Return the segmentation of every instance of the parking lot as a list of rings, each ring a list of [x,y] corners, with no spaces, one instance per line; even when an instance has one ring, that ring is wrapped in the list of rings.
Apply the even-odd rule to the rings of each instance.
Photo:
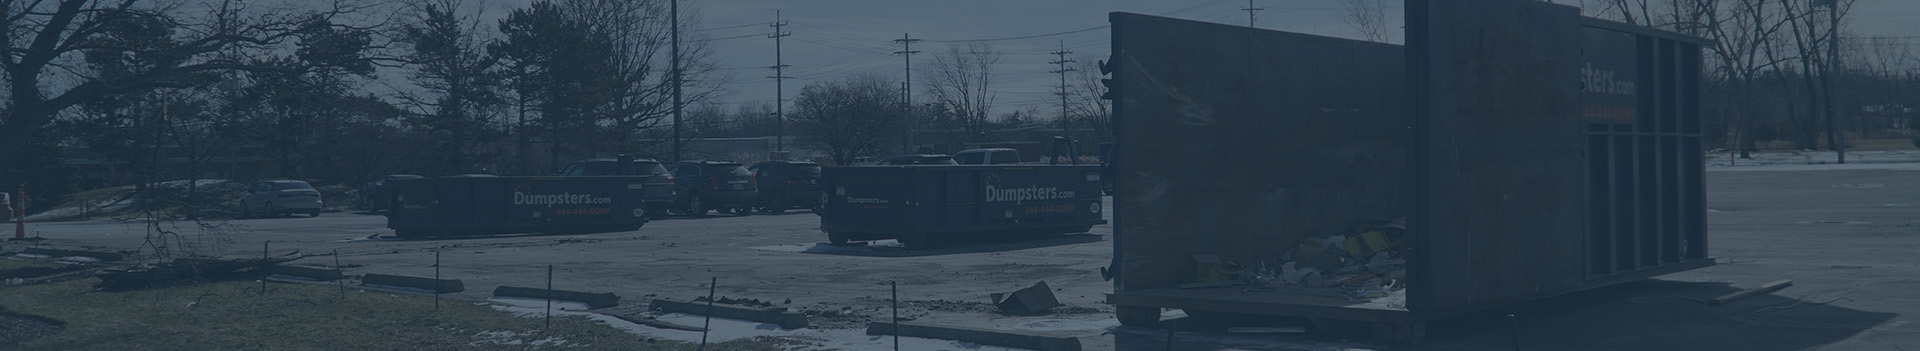
[[[331,267],[335,249],[348,274],[378,273],[431,277],[437,250],[443,277],[464,280],[468,290],[450,297],[479,302],[497,285],[541,286],[552,264],[555,289],[616,293],[623,297],[621,309],[633,309],[650,298],[690,299],[706,294],[709,279],[717,278],[720,296],[755,299],[801,311],[835,311],[836,317],[816,315],[814,325],[829,329],[859,328],[867,321],[886,320],[889,281],[898,283],[904,316],[919,321],[1002,329],[1041,329],[1078,335],[1089,350],[1165,348],[1167,331],[1117,326],[1102,296],[1113,288],[1098,273],[1111,256],[1110,226],[1098,226],[1089,234],[951,244],[933,249],[909,249],[887,241],[865,246],[831,246],[817,229],[818,217],[802,210],[782,214],[669,219],[651,222],[638,231],[569,235],[533,235],[434,240],[396,240],[380,215],[330,212],[317,218],[293,217],[231,221],[247,229],[220,252],[227,256],[258,256],[265,241],[277,255],[289,250],[318,255],[297,262]],[[1896,349],[1920,344],[1920,331],[1913,316],[1920,308],[1920,260],[1920,164],[1847,166],[1714,167],[1708,173],[1710,255],[1718,257],[1716,266],[1439,321],[1429,327],[1425,344],[1396,346],[1291,334],[1244,335],[1181,320],[1171,322],[1176,349],[1338,350],[1343,348],[1456,350],[1510,348],[1516,339],[1523,349],[1586,350],[1640,349],[1837,350]],[[31,223],[30,232],[46,238],[35,245],[117,251],[141,248],[146,223],[109,221]],[[1008,316],[991,311],[987,294],[1012,291],[1046,280],[1064,306],[1045,316]],[[1698,301],[1779,279],[1793,279],[1792,288],[1720,306],[1708,306]]]

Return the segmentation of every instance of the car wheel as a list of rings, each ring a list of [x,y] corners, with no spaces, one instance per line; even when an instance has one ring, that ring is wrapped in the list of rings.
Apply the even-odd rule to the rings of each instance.
[[[829,241],[833,245],[843,245],[848,244],[849,240],[845,234],[838,232],[827,232]]]
[[[250,218],[255,217],[251,207],[245,201],[241,201],[239,205],[240,209],[241,209],[240,218]]]
[[[279,212],[272,203],[268,203],[265,209],[264,214],[265,217],[275,217],[279,216]]]
[[[705,216],[709,209],[707,208],[698,194],[689,197],[689,205],[686,211],[688,216]]]
[[[308,213],[310,218],[314,218],[319,216],[321,212],[319,209],[315,209]]]
[[[742,207],[735,208],[735,214],[742,216],[748,216],[752,214],[753,210],[751,207],[744,206]]]

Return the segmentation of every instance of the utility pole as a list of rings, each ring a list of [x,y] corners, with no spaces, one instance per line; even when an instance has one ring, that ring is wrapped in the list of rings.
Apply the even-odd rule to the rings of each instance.
[[[903,46],[903,50],[894,52],[894,54],[902,55],[905,59],[905,75],[906,79],[903,85],[904,97],[904,101],[907,123],[905,134],[905,140],[908,145],[912,145],[913,130],[915,125],[913,106],[913,97],[911,93],[911,55],[920,52],[911,50],[911,44],[915,42],[921,41],[921,39],[912,39],[908,33],[903,33],[903,38],[894,40],[894,42],[900,42]]]
[[[1076,71],[1076,69],[1068,68],[1066,64],[1076,61],[1066,58],[1066,55],[1073,53],[1064,48],[1064,42],[1062,39],[1059,51],[1050,52],[1059,58],[1055,61],[1050,61],[1049,63],[1058,65],[1058,69],[1048,72],[1058,74],[1060,79],[1059,92],[1055,94],[1060,97],[1060,122],[1064,125],[1068,120],[1068,87],[1066,79],[1066,73]]]
[[[769,25],[775,29],[768,37],[775,39],[776,47],[776,65],[769,67],[775,71],[775,75],[768,77],[776,81],[776,111],[775,115],[776,123],[776,154],[784,154],[784,98],[783,81],[793,77],[784,76],[783,71],[788,65],[783,65],[781,46],[781,38],[792,35],[791,33],[782,31],[782,27],[789,23],[780,20],[779,10],[776,10],[776,21]]]
[[[682,142],[681,138],[682,124],[682,74],[680,64],[680,56],[678,14],[678,0],[670,0],[671,60],[672,81],[673,125],[672,139],[673,145],[673,161],[678,163],[682,158]]]
[[[1840,56],[1838,54],[1838,43],[1840,39],[1838,32],[1838,9],[1839,0],[1825,0],[1824,2],[1829,8],[1830,27],[1828,71],[1824,78],[1826,85],[1824,92],[1828,115],[1827,126],[1829,133],[1830,148],[1836,152],[1838,163],[1842,164],[1846,163],[1844,133],[1838,129],[1839,110],[1835,98],[1836,81],[1834,75],[1838,73]]]
[[[1248,4],[1247,8],[1240,9],[1248,12],[1249,20],[1249,27],[1255,27],[1255,12],[1264,10],[1264,8],[1260,8],[1254,7],[1254,0],[1248,0]]]

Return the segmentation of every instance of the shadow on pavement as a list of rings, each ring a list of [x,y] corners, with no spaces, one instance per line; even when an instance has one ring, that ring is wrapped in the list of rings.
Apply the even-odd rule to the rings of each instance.
[[[1893,319],[1898,314],[1861,311],[1844,307],[1850,300],[1827,297],[1804,301],[1775,294],[1764,294],[1718,306],[1706,305],[1705,300],[1741,290],[1727,283],[1648,280],[1539,300],[1509,307],[1428,322],[1425,340],[1417,345],[1388,345],[1310,334],[1228,334],[1219,323],[1195,322],[1185,318],[1162,321],[1174,330],[1172,350],[1215,350],[1227,348],[1250,350],[1751,350],[1803,350],[1841,341]],[[1168,329],[1121,327],[1113,329],[1117,350],[1168,350]]]

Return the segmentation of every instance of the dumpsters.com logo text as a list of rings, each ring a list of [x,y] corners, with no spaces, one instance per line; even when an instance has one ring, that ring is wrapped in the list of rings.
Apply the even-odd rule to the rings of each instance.
[[[1033,186],[1010,188],[1000,188],[993,185],[986,185],[986,202],[1016,202],[1042,200],[1052,200],[1073,199],[1077,197],[1075,191],[1067,190],[1062,190],[1057,187],[1049,187]]]
[[[613,197],[598,197],[588,194],[561,193],[557,194],[531,194],[514,191],[513,205],[531,205],[551,207],[557,205],[613,204]]]

